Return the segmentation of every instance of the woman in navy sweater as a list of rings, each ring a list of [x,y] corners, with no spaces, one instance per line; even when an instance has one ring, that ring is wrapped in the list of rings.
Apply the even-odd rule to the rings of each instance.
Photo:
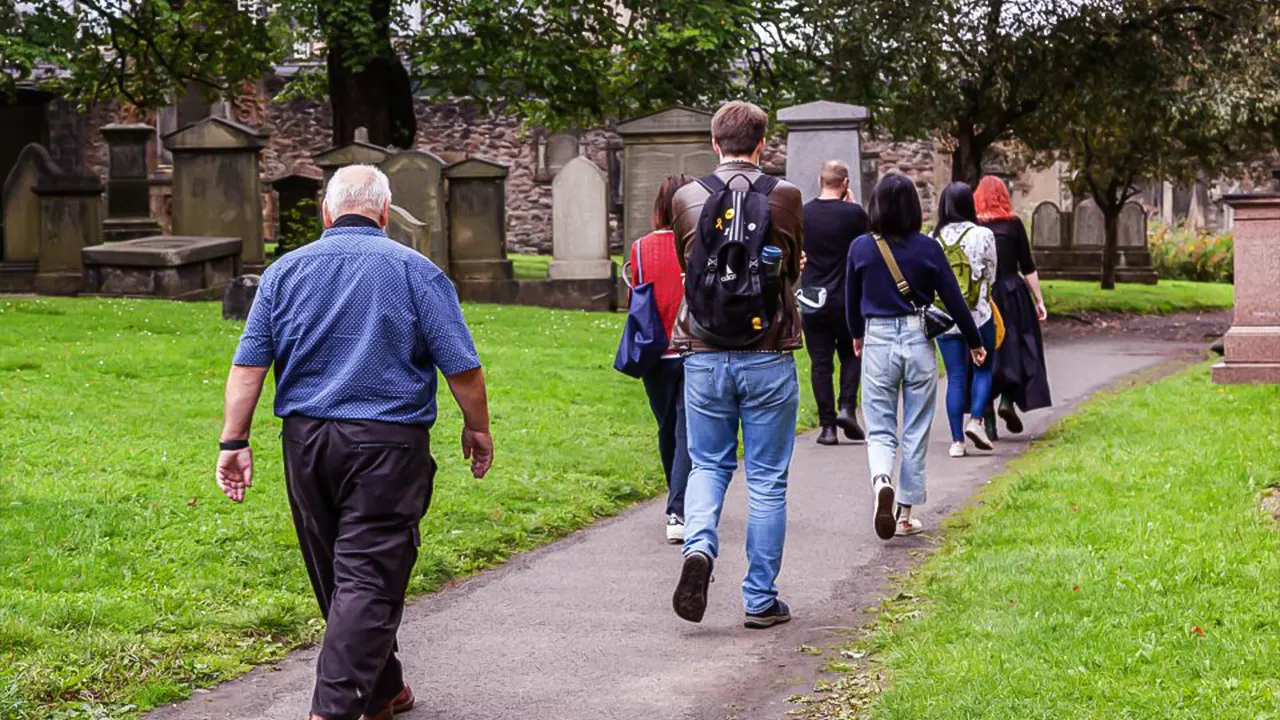
[[[877,184],[868,206],[872,234],[859,237],[851,247],[847,261],[845,304],[856,353],[862,360],[862,405],[867,428],[868,458],[873,483],[876,533],[883,539],[920,533],[923,525],[911,515],[911,508],[926,501],[926,461],[930,430],[934,417],[938,373],[935,345],[925,334],[919,309],[940,300],[955,320],[976,364],[981,365],[987,357],[980,334],[939,242],[921,233],[922,213],[918,194],[912,182],[902,174],[889,173]],[[881,238],[887,245],[911,291],[903,296],[877,245]],[[891,481],[898,445],[902,446],[901,471],[897,493]],[[898,399],[900,390],[903,398],[903,427],[898,431]]]

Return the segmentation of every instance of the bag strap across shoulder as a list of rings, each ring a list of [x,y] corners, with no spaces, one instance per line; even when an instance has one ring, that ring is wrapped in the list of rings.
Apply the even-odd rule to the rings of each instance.
[[[643,246],[642,248],[643,238],[635,242],[635,251],[637,279],[637,285],[644,284],[643,266],[642,262]]]
[[[910,296],[913,292],[911,287],[904,277],[888,245],[887,241],[878,235],[873,235],[879,251],[887,266],[896,284],[898,290],[903,297],[910,300]]]
[[[702,178],[697,181],[703,188],[713,195],[724,190],[727,186],[726,181],[719,177],[715,172]]]
[[[751,184],[751,190],[768,196],[778,185],[778,179],[762,172]]]

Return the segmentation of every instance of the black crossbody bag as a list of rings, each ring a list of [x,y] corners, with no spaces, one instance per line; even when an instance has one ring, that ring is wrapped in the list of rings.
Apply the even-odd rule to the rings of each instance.
[[[912,298],[913,290],[904,277],[892,254],[887,242],[877,234],[874,238],[881,255],[885,262],[896,284],[898,290],[901,294],[920,316],[925,333],[929,339],[933,339],[949,330],[956,325],[955,320],[944,310],[933,305],[918,306]]]

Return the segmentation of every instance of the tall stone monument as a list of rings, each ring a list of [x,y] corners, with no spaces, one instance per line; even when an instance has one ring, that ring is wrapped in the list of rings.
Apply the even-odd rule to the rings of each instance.
[[[621,123],[616,130],[624,142],[622,166],[624,255],[629,255],[631,243],[652,230],[650,219],[653,202],[662,183],[670,174],[684,173],[696,178],[709,174],[718,163],[718,157],[712,149],[710,133],[711,113],[683,107],[675,107]]]
[[[41,231],[38,269],[35,279],[35,292],[47,295],[75,295],[80,291],[82,280],[82,250],[102,243],[102,194],[104,189],[99,179],[93,176],[60,175],[47,178],[34,188],[40,202],[40,219]]]
[[[265,267],[262,196],[260,177],[260,150],[267,145],[268,133],[218,117],[210,117],[172,133],[162,140],[173,156],[173,231],[175,235],[240,238],[244,272],[256,273]]]
[[[549,279],[596,279],[613,277],[617,271],[609,255],[608,211],[607,206],[607,178],[597,165],[586,157],[578,156],[559,169],[553,181],[553,248],[554,258],[548,269]]]
[[[506,219],[505,180],[509,171],[505,166],[478,158],[468,158],[445,168],[448,196],[449,266],[454,280],[460,284],[472,280],[508,280],[513,278],[512,263],[507,259],[505,245]]]
[[[1212,369],[1213,382],[1221,384],[1280,384],[1280,294],[1275,291],[1280,275],[1280,192],[1242,195],[1227,195],[1222,198],[1234,210],[1234,323],[1224,338],[1225,359]]]
[[[151,217],[150,185],[147,158],[147,144],[155,134],[155,128],[146,124],[109,124],[99,130],[108,144],[109,162],[107,189],[107,218],[104,224],[104,239],[109,242],[121,241],[161,234],[160,224]]]
[[[817,101],[778,110],[778,121],[787,128],[786,178],[800,188],[805,203],[820,194],[820,175],[823,164],[829,160],[842,160],[848,165],[852,179],[856,179],[862,168],[860,129],[870,115],[866,107],[826,101]],[[850,184],[857,201],[864,204],[863,183],[855,181]]]

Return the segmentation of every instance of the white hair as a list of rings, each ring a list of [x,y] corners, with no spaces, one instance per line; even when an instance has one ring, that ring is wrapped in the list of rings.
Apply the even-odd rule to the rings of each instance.
[[[372,165],[349,165],[337,170],[328,183],[324,200],[324,204],[331,218],[336,218],[344,214],[356,213],[373,216],[379,216],[391,202],[392,196],[388,180],[384,173]]]

